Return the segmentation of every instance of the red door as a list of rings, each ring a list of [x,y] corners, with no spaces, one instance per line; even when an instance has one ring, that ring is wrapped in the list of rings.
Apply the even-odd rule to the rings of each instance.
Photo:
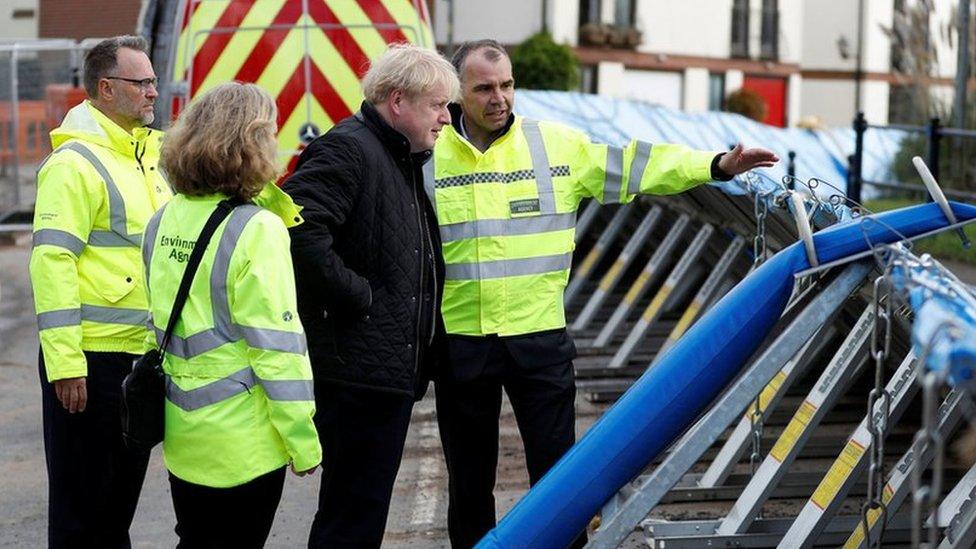
[[[770,125],[781,127],[786,127],[786,104],[787,80],[782,78],[751,76],[745,76],[743,88],[755,91],[764,99],[768,108],[767,115],[763,122]]]

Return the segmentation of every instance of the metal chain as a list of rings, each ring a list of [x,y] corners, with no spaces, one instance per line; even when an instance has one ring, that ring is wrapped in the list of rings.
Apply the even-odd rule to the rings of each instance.
[[[887,271],[874,280],[872,304],[875,316],[871,339],[871,355],[875,364],[875,385],[869,395],[867,411],[868,425],[871,438],[868,475],[867,498],[861,509],[861,526],[866,546],[873,548],[880,547],[887,520],[887,508],[883,498],[885,479],[884,468],[884,443],[887,432],[891,401],[891,394],[885,387],[885,367],[890,355],[890,349],[892,326],[892,301],[890,293],[890,282]],[[869,516],[871,510],[879,510],[877,520],[880,524],[880,530],[877,538],[872,538]]]
[[[928,528],[928,547],[936,547],[938,543],[938,500],[942,491],[944,460],[944,441],[938,430],[939,405],[937,399],[943,381],[936,372],[927,372],[922,379],[923,399],[923,412],[922,425],[913,442],[913,452],[916,457],[916,462],[912,472],[913,501],[912,520],[912,547],[920,547],[922,543],[922,531],[928,516],[933,516],[932,527]],[[933,454],[931,479],[927,485],[923,481],[924,468],[920,466],[921,458],[925,450],[931,450]],[[920,367],[924,366],[924,360],[920,359]]]
[[[936,547],[939,533],[938,501],[942,491],[944,468],[944,441],[939,429],[939,424],[943,415],[937,400],[940,391],[945,385],[947,371],[929,371],[919,378],[923,392],[922,424],[913,441],[912,450],[916,458],[912,473],[912,535],[913,547],[920,547],[922,540],[922,533],[926,520],[932,515],[932,526],[928,530],[928,543],[930,547]],[[935,329],[920,355],[918,361],[919,368],[925,368],[931,349],[944,337],[954,339],[958,338],[958,333],[951,321],[945,321]],[[931,480],[928,485],[923,483],[924,468],[920,466],[923,454],[927,450],[933,452]],[[951,398],[947,397],[944,404],[949,403]]]
[[[766,259],[768,250],[766,240],[766,219],[768,212],[768,206],[765,200],[766,196],[760,193],[755,193],[754,211],[757,229],[753,242],[754,261],[751,270],[758,268]],[[750,456],[750,475],[755,473],[761,458],[761,446],[764,424],[763,411],[761,405],[761,391],[753,403],[753,409],[750,415],[750,422],[752,437],[752,450]]]

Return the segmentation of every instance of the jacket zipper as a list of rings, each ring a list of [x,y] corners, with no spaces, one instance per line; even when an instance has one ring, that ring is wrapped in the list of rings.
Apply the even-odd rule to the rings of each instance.
[[[416,374],[419,370],[421,336],[421,327],[423,300],[425,261],[426,250],[420,249],[420,261],[419,284],[417,300],[417,312],[415,342],[415,354],[414,373]],[[426,237],[423,215],[420,210],[421,206],[419,201],[417,188],[416,175],[412,160],[407,160],[410,162],[411,180],[418,227],[422,237]],[[421,247],[423,247],[423,242],[420,243]]]

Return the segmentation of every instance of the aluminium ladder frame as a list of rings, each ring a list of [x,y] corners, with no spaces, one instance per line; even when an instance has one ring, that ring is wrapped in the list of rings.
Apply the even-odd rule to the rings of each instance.
[[[589,346],[595,348],[605,348],[619,328],[623,324],[633,307],[637,304],[650,288],[653,283],[662,275],[673,252],[690,224],[690,217],[686,214],[681,214],[643,268],[636,279],[628,290],[610,318],[593,341]]]
[[[609,548],[618,546],[648,514],[661,499],[684,475],[754,399],[782,367],[841,307],[850,294],[863,283],[872,266],[870,262],[860,261],[848,265],[799,312],[789,325],[744,371],[672,448],[669,454],[657,467],[616,510],[612,516],[603,518],[600,528],[593,533],[587,546],[593,548]]]

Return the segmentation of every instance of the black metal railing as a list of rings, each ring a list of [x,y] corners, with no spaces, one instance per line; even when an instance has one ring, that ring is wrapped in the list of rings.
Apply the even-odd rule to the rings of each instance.
[[[911,133],[926,135],[926,163],[933,176],[938,180],[940,175],[940,167],[943,160],[942,140],[947,137],[976,139],[976,130],[943,127],[938,117],[932,117],[925,126],[901,124],[877,125],[868,124],[862,112],[858,112],[853,122],[853,128],[855,132],[855,152],[848,157],[849,164],[847,198],[854,203],[861,203],[862,188],[865,185],[912,194],[928,195],[924,186],[899,182],[869,181],[863,179],[864,136],[868,129],[899,130]],[[976,193],[949,189],[943,189],[948,197],[970,201],[976,201]]]

